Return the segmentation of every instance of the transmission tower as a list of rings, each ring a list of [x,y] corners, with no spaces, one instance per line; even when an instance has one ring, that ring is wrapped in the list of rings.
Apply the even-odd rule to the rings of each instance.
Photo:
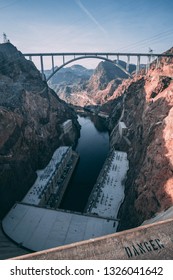
[[[153,48],[152,50],[149,46],[149,51],[148,51],[151,55],[153,52]]]
[[[8,38],[7,37],[6,33],[3,33],[3,43],[7,43],[10,42]]]

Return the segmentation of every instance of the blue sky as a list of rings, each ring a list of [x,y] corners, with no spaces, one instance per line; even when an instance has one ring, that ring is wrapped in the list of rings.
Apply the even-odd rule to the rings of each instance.
[[[173,5],[173,0],[46,0],[0,0],[0,36],[4,31],[12,43],[22,52],[52,52],[91,51],[148,52],[149,47],[159,53],[164,51],[173,46],[173,27],[172,23]],[[95,62],[84,62],[92,65]],[[0,40],[2,43],[2,35]]]

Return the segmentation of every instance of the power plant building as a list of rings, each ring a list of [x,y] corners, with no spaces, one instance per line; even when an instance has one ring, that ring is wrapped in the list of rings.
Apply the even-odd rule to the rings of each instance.
[[[52,158],[49,163],[45,168],[45,169],[37,171],[37,178],[34,184],[28,192],[22,201],[24,203],[35,205],[43,206],[46,204],[50,197],[52,193],[57,192],[59,187],[62,180],[61,178],[64,173],[64,171],[68,165],[70,160],[72,156],[72,148],[70,147],[64,146],[60,146],[54,153]]]

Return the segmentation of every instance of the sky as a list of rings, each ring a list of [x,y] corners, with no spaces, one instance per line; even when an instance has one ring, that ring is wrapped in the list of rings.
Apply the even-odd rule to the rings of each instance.
[[[5,32],[11,43],[15,45],[22,53],[33,52],[93,52],[148,52],[150,47],[156,53],[160,53],[167,50],[173,46],[173,27],[172,23],[173,7],[173,0],[46,0],[0,0],[0,43],[3,43],[3,33]],[[79,62],[92,69],[96,61],[88,58],[85,62],[81,60]],[[52,63],[47,60],[45,63],[48,69]],[[55,64],[60,65],[61,61],[56,60]]]

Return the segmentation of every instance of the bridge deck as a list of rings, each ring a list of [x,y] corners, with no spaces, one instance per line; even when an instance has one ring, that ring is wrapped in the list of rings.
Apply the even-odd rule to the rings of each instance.
[[[61,53],[51,52],[49,53],[25,53],[22,55],[27,56],[86,56],[92,56],[90,55],[97,56],[117,56],[147,56],[168,57],[173,57],[173,54],[169,53],[161,53],[163,54],[157,53],[132,53],[110,52],[63,52]]]

